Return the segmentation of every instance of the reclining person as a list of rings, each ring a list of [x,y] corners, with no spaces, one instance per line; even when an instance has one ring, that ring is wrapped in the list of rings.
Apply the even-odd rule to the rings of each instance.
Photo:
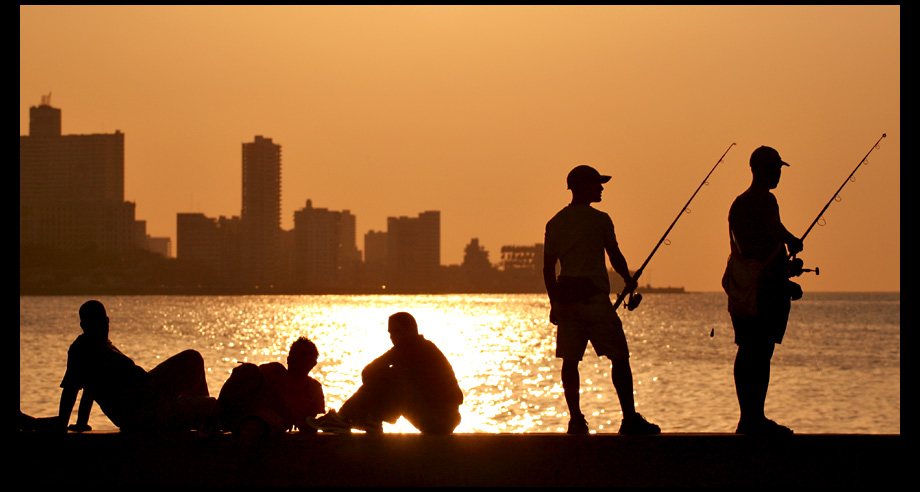
[[[324,432],[349,433],[354,428],[370,433],[382,433],[382,422],[395,423],[401,415],[424,434],[451,434],[460,422],[459,406],[463,403],[463,396],[450,363],[437,347],[418,333],[417,323],[413,316],[404,311],[388,317],[388,330],[394,347],[366,366],[362,372],[362,386],[342,406],[338,413],[333,410],[316,420],[308,420],[309,424]]]
[[[324,413],[325,409],[322,385],[307,374],[316,366],[319,354],[316,344],[302,336],[291,345],[287,359],[288,367],[278,362],[271,362],[257,366],[251,363],[244,363],[234,369],[230,377],[222,387],[212,415],[213,426],[235,433],[241,440],[248,443],[270,435],[279,435],[289,430],[298,429],[302,431],[315,432],[313,428],[305,425],[306,419]]]
[[[210,413],[215,401],[209,394],[202,357],[196,350],[187,350],[171,357],[150,371],[146,371],[117,349],[108,338],[109,322],[104,306],[99,301],[91,300],[83,304],[79,310],[80,324],[84,332],[71,345],[68,352],[67,369],[61,384],[62,390],[58,417],[59,429],[68,429],[80,432],[91,430],[88,421],[94,402],[98,403],[104,414],[122,430],[185,430],[198,429]],[[83,392],[79,406],[76,425],[67,427],[78,393],[82,388]]]

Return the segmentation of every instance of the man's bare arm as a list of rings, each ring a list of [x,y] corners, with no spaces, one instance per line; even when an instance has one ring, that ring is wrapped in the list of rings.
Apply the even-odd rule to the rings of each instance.
[[[91,412],[94,401],[91,395],[84,388],[78,409],[78,415],[76,425],[69,427],[72,430],[80,432],[91,430],[91,428],[88,424],[88,420]]]
[[[629,272],[628,266],[625,258],[616,246],[607,247],[607,253],[614,271],[622,277],[628,291],[632,291],[636,289],[637,285],[637,281],[633,278]]]
[[[555,313],[553,309],[553,303],[556,298],[557,300],[558,286],[555,269],[558,259],[556,256],[544,253],[544,258],[543,275],[546,288],[550,301],[550,312],[549,319],[552,324],[558,324]]]
[[[543,277],[547,292],[551,302],[553,301],[556,296],[557,290],[557,282],[555,269],[558,258],[553,255],[544,253]]]
[[[63,388],[59,405],[59,419],[61,428],[66,428],[69,423],[70,418],[78,393],[78,389],[68,388]]]

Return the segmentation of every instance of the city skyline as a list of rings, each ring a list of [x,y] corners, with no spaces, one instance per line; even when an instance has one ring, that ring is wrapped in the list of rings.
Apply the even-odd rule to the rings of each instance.
[[[900,290],[900,7],[20,7],[20,135],[28,134],[28,109],[50,92],[53,106],[64,109],[64,134],[125,132],[125,199],[134,202],[151,235],[176,237],[176,212],[200,212],[207,216],[234,215],[240,210],[239,145],[260,134],[284,146],[281,227],[292,229],[294,212],[309,198],[318,205],[355,214],[358,234],[385,229],[387,217],[441,210],[441,264],[460,264],[465,246],[474,237],[493,255],[504,245],[541,243],[544,223],[569,200],[563,177],[574,164],[590,164],[613,177],[598,208],[611,214],[631,269],[639,266],[700,180],[732,141],[737,144],[669,236],[672,245],[659,251],[640,282],[715,291],[728,253],[726,208],[750,182],[746,159],[757,145],[773,145],[790,164],[776,193],[786,225],[798,236],[882,132],[888,134],[870,161],[825,215],[828,225],[809,234],[803,258],[823,275],[802,280],[806,290]],[[242,72],[259,73],[258,83]],[[245,24],[247,37],[234,31]]]

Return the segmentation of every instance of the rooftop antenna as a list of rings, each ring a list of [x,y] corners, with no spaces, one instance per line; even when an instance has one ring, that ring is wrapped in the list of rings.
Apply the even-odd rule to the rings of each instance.
[[[50,92],[46,95],[42,95],[41,98],[41,106],[50,106],[51,96],[51,92]]]

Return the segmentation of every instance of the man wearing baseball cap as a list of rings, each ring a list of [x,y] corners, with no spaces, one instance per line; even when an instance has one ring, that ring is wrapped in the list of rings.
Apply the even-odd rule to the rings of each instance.
[[[765,400],[769,384],[771,359],[776,345],[782,342],[792,301],[802,296],[801,287],[790,281],[786,265],[787,254],[794,254],[802,250],[802,241],[789,232],[781,222],[777,200],[770,191],[778,186],[782,168],[790,165],[781,159],[777,151],[771,147],[761,146],[752,153],[750,160],[753,184],[733,201],[729,214],[731,253],[722,282],[729,299],[728,305],[738,349],[734,365],[734,378],[740,409],[740,418],[736,434],[773,435],[793,434],[792,430],[769,419],[764,414]]]
[[[622,324],[614,309],[609,297],[610,287],[605,255],[609,258],[614,271],[622,277],[630,289],[635,289],[637,283],[631,276],[625,259],[619,249],[613,224],[608,214],[591,207],[591,203],[600,202],[604,184],[611,179],[589,166],[581,165],[571,170],[567,177],[568,188],[572,193],[572,201],[547,223],[545,233],[543,275],[551,305],[550,321],[557,325],[556,357],[563,359],[562,382],[570,416],[567,434],[588,434],[589,430],[587,422],[580,409],[578,366],[590,340],[597,355],[609,357],[612,364],[612,380],[618,396],[623,416],[619,434],[660,434],[660,427],[647,421],[635,410],[632,375],[629,363],[629,352]],[[556,262],[561,265],[560,276],[556,277]]]

